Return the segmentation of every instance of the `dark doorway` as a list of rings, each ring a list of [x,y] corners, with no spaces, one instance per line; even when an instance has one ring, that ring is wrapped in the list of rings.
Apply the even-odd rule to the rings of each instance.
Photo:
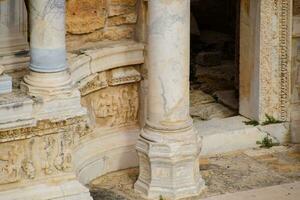
[[[208,120],[214,118],[223,118],[232,116],[238,114],[239,74],[239,22],[240,0],[191,0],[191,66],[190,70],[191,88],[191,115],[202,120]]]

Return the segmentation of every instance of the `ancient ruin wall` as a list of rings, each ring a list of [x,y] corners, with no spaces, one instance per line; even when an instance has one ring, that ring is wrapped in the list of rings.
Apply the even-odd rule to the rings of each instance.
[[[66,19],[67,42],[69,51],[70,50],[77,48],[83,44],[90,42],[109,41],[116,41],[124,39],[133,39],[135,31],[135,26],[137,22],[138,15],[137,14],[138,0],[67,0],[66,3],[67,8]]]

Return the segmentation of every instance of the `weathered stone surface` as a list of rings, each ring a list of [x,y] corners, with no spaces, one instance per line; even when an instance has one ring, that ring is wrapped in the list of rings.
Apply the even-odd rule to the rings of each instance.
[[[128,13],[130,14],[126,14],[112,17],[108,18],[108,26],[115,26],[125,24],[132,24],[136,23],[137,19],[137,14],[135,13]]]
[[[114,0],[110,1],[106,0],[71,0],[67,2],[66,22],[67,36],[67,46],[69,50],[75,49],[77,47],[88,42],[93,42],[107,40],[112,40],[114,41],[124,39],[128,39],[133,37],[134,25],[137,21],[137,12],[136,8],[137,4],[137,0]]]
[[[209,120],[215,118],[226,118],[235,115],[235,112],[220,104],[216,103],[211,103],[207,104],[204,104],[198,105],[194,107],[193,106],[190,108],[190,112],[191,116],[196,117],[198,117],[203,120]]]
[[[127,14],[135,11],[135,7],[137,0],[112,0],[110,6],[108,8],[108,15],[110,16],[114,16],[123,14]]]
[[[110,1],[112,5],[121,5],[134,6],[136,4],[137,0],[112,0]]]
[[[190,93],[190,104],[192,107],[197,106],[202,104],[213,103],[215,102],[215,100],[212,96],[205,93],[200,90],[191,90]]]
[[[105,1],[103,0],[71,0],[67,1],[67,5],[66,24],[67,31],[68,33],[77,34],[90,33],[96,30],[104,27],[106,18],[105,11]]]
[[[128,25],[130,26],[123,26],[117,27],[113,26],[106,29],[100,29],[93,32],[89,34],[78,35],[74,35],[68,34],[67,37],[67,48],[70,50],[77,48],[79,47],[77,46],[81,46],[84,44],[94,42],[107,40],[116,41],[124,39],[131,39],[133,38],[134,30],[134,26]]]

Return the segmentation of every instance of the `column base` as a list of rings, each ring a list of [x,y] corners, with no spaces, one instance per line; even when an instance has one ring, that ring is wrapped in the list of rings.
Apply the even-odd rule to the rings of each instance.
[[[31,96],[40,97],[47,99],[55,98],[58,96],[66,95],[70,95],[72,92],[72,81],[70,75],[65,71],[49,73],[42,73],[31,71],[30,70],[30,74],[26,75],[23,82],[21,82],[21,89]]]
[[[144,128],[136,146],[139,158],[140,172],[139,177],[134,187],[136,191],[141,193],[144,197],[152,199],[157,199],[161,196],[165,198],[176,199],[198,195],[205,188],[205,184],[200,174],[199,167],[199,156],[201,149],[201,139],[199,135],[195,133],[192,127],[188,129],[176,131],[167,134],[163,134],[166,132],[151,129],[150,127]],[[159,140],[151,140],[148,138],[154,138],[158,139],[159,132],[162,132]]]
[[[90,195],[89,190],[78,182],[79,181],[73,180],[75,181],[71,181],[59,184],[60,183],[46,184],[42,184],[31,186],[0,192],[0,199],[11,200],[67,200],[93,200],[91,196]]]

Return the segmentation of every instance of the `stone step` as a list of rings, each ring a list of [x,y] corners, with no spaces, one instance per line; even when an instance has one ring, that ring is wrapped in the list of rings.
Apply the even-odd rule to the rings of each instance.
[[[261,141],[267,136],[271,137],[274,143],[279,143],[283,144],[287,142],[288,138],[289,130],[285,123],[272,124],[265,126],[257,126],[247,125],[243,122],[250,120],[241,116],[232,117],[223,119],[213,119],[208,121],[204,121],[194,120],[194,124],[195,130],[203,137],[201,155],[209,155],[219,153],[224,153],[233,151],[242,150],[259,147],[256,142]]]

